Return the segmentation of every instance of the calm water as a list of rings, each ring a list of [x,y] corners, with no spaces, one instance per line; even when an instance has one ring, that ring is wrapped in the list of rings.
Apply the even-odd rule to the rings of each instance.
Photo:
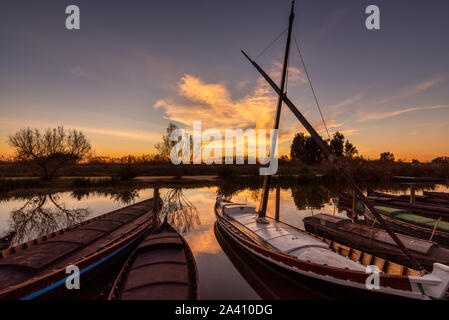
[[[294,288],[289,284],[272,277],[272,273],[268,272],[264,282],[259,280],[266,270],[249,257],[244,255],[223,240],[219,241],[220,237],[214,230],[214,205],[217,194],[223,194],[234,201],[251,203],[257,206],[260,198],[260,189],[240,189],[235,186],[226,188],[218,187],[189,188],[179,191],[176,195],[193,204],[194,208],[177,217],[173,224],[183,233],[194,253],[199,270],[201,299],[254,299],[280,297],[285,293],[289,297],[301,298],[301,294],[309,298],[313,294],[305,290]],[[113,193],[91,192],[65,192],[49,194],[40,194],[3,199],[0,204],[0,238],[15,230],[14,244],[18,244],[93,217],[129,204],[143,200],[153,196],[153,189],[142,189]],[[324,186],[297,186],[281,189],[280,196],[281,220],[303,229],[302,219],[307,216],[322,212],[346,217],[346,211],[339,211],[334,201],[337,191]],[[274,217],[275,199],[275,190],[271,190],[267,214]],[[401,186],[400,189],[384,188],[375,188],[376,190],[402,194],[409,192],[407,186]],[[449,192],[449,187],[437,185],[423,189]],[[172,189],[161,189],[161,196],[167,195]],[[276,282],[268,288],[263,283],[269,281]],[[422,189],[416,193],[422,194]]]

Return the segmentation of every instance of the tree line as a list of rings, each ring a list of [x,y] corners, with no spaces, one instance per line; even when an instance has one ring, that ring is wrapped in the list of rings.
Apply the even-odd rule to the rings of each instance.
[[[53,179],[57,174],[58,170],[69,164],[74,164],[85,158],[90,159],[89,163],[104,163],[109,161],[103,157],[91,157],[92,145],[88,139],[80,130],[67,130],[60,126],[54,129],[49,128],[43,131],[37,129],[25,128],[8,137],[8,143],[16,151],[15,160],[28,163],[39,169],[41,178],[46,179]],[[297,160],[310,165],[319,163],[326,158],[311,137],[299,132],[294,137],[290,149],[290,160]],[[141,163],[153,164],[160,163],[169,163],[170,151],[175,142],[170,141],[170,133],[177,129],[176,124],[170,123],[160,142],[154,146],[158,151],[156,155],[128,156],[120,158],[118,162],[130,164]],[[325,140],[331,150],[337,157],[354,158],[359,154],[357,149],[341,132],[336,132],[331,139]],[[395,162],[395,155],[390,152],[382,152],[378,160]],[[441,156],[432,160],[432,163],[445,165],[449,164],[449,157]],[[418,164],[419,160],[413,159],[412,164]],[[280,160],[288,160],[283,155]]]

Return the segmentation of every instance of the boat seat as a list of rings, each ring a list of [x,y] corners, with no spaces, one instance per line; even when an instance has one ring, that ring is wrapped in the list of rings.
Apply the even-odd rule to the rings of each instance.
[[[140,287],[145,287],[157,284],[167,284],[174,283],[188,285],[189,278],[188,277],[188,268],[187,263],[169,262],[163,263],[151,264],[138,267],[132,267],[123,288],[123,293]],[[155,250],[152,254],[158,254]],[[157,251],[163,251],[166,249],[161,249]]]
[[[185,263],[185,255],[183,250],[170,248],[163,250],[153,250],[145,252],[139,253],[136,258],[133,264],[133,268],[138,268],[145,265],[163,263],[171,262],[176,263]]]
[[[175,234],[171,233],[168,233],[164,236],[157,235],[155,236],[150,236],[145,239],[138,247],[138,251],[143,251],[152,250],[156,248],[170,248],[177,247],[182,248],[184,244],[183,243],[181,239]]]
[[[164,283],[160,284],[153,284],[150,286],[146,286],[137,288],[123,292],[121,296],[121,300],[165,300],[168,296],[172,300],[188,300],[193,298],[189,296],[189,290],[188,286],[184,284],[170,283]]]

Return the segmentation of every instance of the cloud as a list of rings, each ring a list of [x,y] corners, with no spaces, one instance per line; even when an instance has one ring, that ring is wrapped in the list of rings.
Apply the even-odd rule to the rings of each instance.
[[[239,128],[243,129],[252,128],[262,128],[267,129],[272,128],[274,121],[274,115],[277,102],[277,97],[266,88],[258,84],[254,90],[249,94],[240,99],[233,99],[229,91],[224,83],[206,83],[199,78],[189,74],[185,74],[180,80],[177,89],[176,96],[166,99],[159,100],[153,105],[157,109],[163,109],[167,117],[172,120],[191,126],[193,121],[202,120],[203,129],[208,128],[224,129],[225,128]]]
[[[396,116],[402,114],[416,111],[429,110],[448,108],[449,106],[449,105],[436,105],[432,106],[423,106],[413,107],[405,109],[393,111],[392,112],[376,113],[368,114],[361,117],[356,121],[360,122],[363,122],[383,119]]]
[[[366,92],[361,92],[353,96],[347,98],[343,100],[333,104],[329,105],[326,106],[326,109],[331,110],[336,110],[346,106],[354,104],[362,99],[365,93]]]
[[[383,104],[389,102],[393,100],[409,97],[417,94],[441,82],[442,78],[441,76],[437,75],[436,75],[429,79],[416,84],[397,93],[389,96],[384,97],[377,101],[375,101],[375,104]]]
[[[81,67],[77,66],[69,69],[69,72],[74,75],[77,76],[90,79],[95,79],[96,77],[95,75],[82,69]]]
[[[290,66],[288,68],[288,84],[292,85],[298,83],[298,82],[303,83],[307,83],[308,81],[306,76],[304,72],[300,69],[296,67]],[[270,76],[274,81],[278,83],[279,82],[281,78],[283,65],[279,62],[273,62],[273,66],[270,68],[269,72]]]

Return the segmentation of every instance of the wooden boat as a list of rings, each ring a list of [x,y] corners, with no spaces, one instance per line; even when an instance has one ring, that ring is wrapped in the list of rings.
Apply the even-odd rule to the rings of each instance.
[[[403,176],[394,176],[392,179],[392,180],[397,182],[412,183],[423,182],[421,183],[430,182],[445,182],[447,181],[447,177],[421,177]]]
[[[449,207],[445,207],[426,204],[418,203],[414,203],[412,204],[406,201],[405,201],[391,197],[383,197],[375,195],[369,193],[366,198],[373,204],[377,206],[387,207],[399,209],[403,209],[411,212],[416,215],[435,218],[440,218],[443,220],[449,220]],[[339,193],[339,201],[349,207],[352,207],[352,195],[343,193]],[[359,211],[360,209],[361,203],[357,204]]]
[[[356,249],[368,252],[374,255],[402,265],[411,267],[409,259],[405,256],[385,230],[379,229],[363,224],[357,223],[353,223],[350,219],[346,219],[336,216],[321,213],[316,215],[303,218],[305,230],[314,234],[333,241],[337,241]],[[403,243],[426,270],[432,270],[434,262],[449,265],[449,249],[440,246],[436,243],[418,238],[405,235],[397,235]]]
[[[415,204],[421,204],[440,207],[445,207],[449,208],[449,197],[446,199],[429,194],[424,191],[424,195],[415,195],[414,198]],[[410,204],[410,195],[395,195],[368,190],[367,195],[368,197],[386,199],[391,199],[396,201],[405,202]]]
[[[191,250],[184,238],[173,228],[165,221],[159,228],[148,235],[129,257],[116,280],[109,295],[109,300],[195,300],[199,298],[199,280],[195,260]]]
[[[449,246],[449,222],[434,219],[414,214],[412,212],[388,207],[375,206],[376,210],[382,215],[387,224],[395,230],[401,233],[428,240],[431,240],[445,246]],[[366,210],[362,212],[366,220],[370,223],[374,224],[376,220],[372,214]]]
[[[432,273],[420,276],[417,271],[391,262],[387,263],[382,259],[384,267],[383,272],[379,274],[380,285],[379,289],[371,290],[367,288],[366,282],[370,274],[365,266],[375,264],[376,258],[369,254],[363,254],[348,247],[335,245],[336,251],[331,250],[328,243],[320,240],[306,232],[284,223],[268,218],[266,223],[259,223],[253,206],[225,201],[218,196],[215,207],[215,212],[219,227],[238,245],[249,253],[280,269],[303,277],[309,280],[313,279],[322,285],[335,286],[336,290],[346,291],[349,287],[355,296],[376,296],[380,293],[386,296],[420,299],[443,298],[449,286],[449,267],[439,263],[434,264]]]
[[[423,194],[426,196],[430,196],[436,198],[447,200],[449,201],[449,193],[443,192],[437,192],[423,191]]]
[[[104,214],[81,223],[0,252],[0,299],[16,299],[53,298],[70,297],[76,290],[68,290],[65,284],[73,278],[73,273],[66,272],[68,266],[78,266],[79,272],[80,288],[102,270],[123,255],[128,253],[148,231],[152,224],[154,216],[153,211],[153,198]]]

